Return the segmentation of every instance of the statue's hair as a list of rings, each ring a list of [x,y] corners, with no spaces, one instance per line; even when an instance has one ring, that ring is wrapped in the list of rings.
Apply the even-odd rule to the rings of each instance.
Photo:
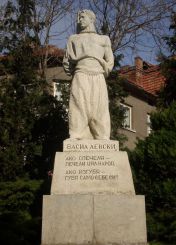
[[[79,18],[82,13],[84,13],[89,16],[89,19],[90,17],[93,21],[93,22],[90,27],[90,28],[92,32],[96,32],[95,27],[96,16],[93,11],[85,9],[83,10],[78,11],[77,16],[77,33],[80,33],[81,29],[80,31],[79,20]]]
[[[93,21],[94,24],[96,20],[96,17],[93,11],[85,9],[83,10],[78,11],[78,24],[79,22],[79,15],[83,13],[87,14]]]

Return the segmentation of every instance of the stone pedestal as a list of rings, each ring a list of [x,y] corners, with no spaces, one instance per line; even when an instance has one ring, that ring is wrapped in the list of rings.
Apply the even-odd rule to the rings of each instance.
[[[60,245],[73,244],[75,245],[96,244],[106,245],[105,244],[121,245],[147,244],[146,232],[145,205],[144,196],[136,196],[135,193],[130,167],[126,152],[120,152],[118,142],[114,141],[99,140],[73,141],[66,140],[64,143],[64,153],[60,152],[56,153],[54,171],[50,196],[44,196],[43,203],[42,236],[42,245]]]

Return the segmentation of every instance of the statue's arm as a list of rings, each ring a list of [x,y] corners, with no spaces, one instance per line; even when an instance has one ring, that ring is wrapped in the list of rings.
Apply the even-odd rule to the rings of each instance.
[[[105,51],[104,58],[105,62],[104,66],[105,72],[105,74],[107,77],[112,70],[114,65],[114,57],[111,46],[111,42],[108,36],[106,36],[106,40]]]
[[[113,53],[111,47],[111,42],[108,36],[104,36],[105,40],[104,39],[105,43],[104,48],[105,48],[104,52],[104,56],[103,59],[98,57],[93,57],[96,59],[97,59],[102,66],[104,70],[104,73],[105,77],[108,77],[109,73],[112,71],[114,64],[114,58]]]
[[[69,60],[68,56],[69,58],[68,53],[66,49],[65,54],[63,60],[63,67],[65,71],[66,74],[70,76],[71,76],[70,65]]]
[[[74,65],[71,57],[73,57],[73,53],[71,39],[70,37],[69,40],[68,40],[66,49],[63,60],[63,67],[67,75],[71,76],[73,74],[74,70]]]

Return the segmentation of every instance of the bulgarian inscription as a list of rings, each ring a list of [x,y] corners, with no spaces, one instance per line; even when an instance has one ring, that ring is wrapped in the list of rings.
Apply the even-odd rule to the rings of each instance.
[[[65,181],[108,181],[117,180],[118,176],[117,174],[114,174],[115,163],[114,160],[101,154],[75,155],[77,156],[70,154],[65,156],[65,173],[64,177]]]
[[[119,151],[119,144],[117,141],[107,140],[106,141],[102,140],[83,140],[77,141],[65,140],[64,143],[64,151],[72,151],[76,152],[80,151],[84,152],[87,151],[107,151]]]
[[[135,193],[134,190],[127,154],[124,152],[115,151],[117,152],[91,151],[92,152],[80,151],[74,152],[70,151],[66,151],[62,153],[58,152],[56,153],[54,170],[51,189],[51,194],[72,194],[79,193],[77,194],[86,193]]]

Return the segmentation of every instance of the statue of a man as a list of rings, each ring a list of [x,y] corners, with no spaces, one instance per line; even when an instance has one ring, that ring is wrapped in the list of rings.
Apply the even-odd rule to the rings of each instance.
[[[69,133],[71,139],[86,139],[91,138],[98,139],[110,139],[110,123],[109,106],[107,89],[105,79],[109,74],[113,67],[114,63],[114,59],[111,47],[111,43],[109,37],[104,35],[97,35],[95,28],[95,24],[96,16],[91,10],[83,10],[78,12],[78,18],[77,27],[78,33],[74,35],[71,35],[68,41],[63,63],[64,68],[67,74],[73,76],[69,106]],[[88,136],[88,131],[91,136],[91,137]]]

